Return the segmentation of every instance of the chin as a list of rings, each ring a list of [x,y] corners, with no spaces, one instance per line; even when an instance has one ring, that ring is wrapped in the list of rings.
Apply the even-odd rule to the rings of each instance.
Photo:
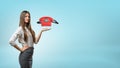
[[[27,24],[30,22],[25,22]]]

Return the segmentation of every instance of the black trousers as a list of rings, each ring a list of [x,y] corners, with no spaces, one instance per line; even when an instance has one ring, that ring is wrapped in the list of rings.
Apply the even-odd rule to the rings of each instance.
[[[24,51],[20,53],[19,58],[20,67],[23,68],[32,68],[32,57],[34,49],[33,47],[30,47]]]

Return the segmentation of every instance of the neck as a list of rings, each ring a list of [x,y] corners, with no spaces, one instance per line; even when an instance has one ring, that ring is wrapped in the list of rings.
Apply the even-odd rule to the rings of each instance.
[[[25,27],[27,27],[28,29],[29,24],[27,23],[26,22]]]

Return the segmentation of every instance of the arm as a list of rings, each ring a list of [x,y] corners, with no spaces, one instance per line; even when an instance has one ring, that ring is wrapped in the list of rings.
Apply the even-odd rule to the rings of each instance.
[[[45,28],[43,28],[39,33],[37,37],[35,39],[35,43],[36,45],[39,41],[41,37],[42,33],[42,32],[50,30],[51,29]]]
[[[25,47],[21,48],[17,45],[12,46],[17,49],[17,50],[22,52],[23,51],[27,49],[29,47]],[[11,43],[10,42],[10,44],[11,44]]]
[[[22,52],[23,50],[22,49],[17,46],[19,45],[14,45],[13,47]]]
[[[16,31],[11,37],[9,41],[10,44],[18,50],[21,51],[23,50],[19,47],[18,46],[15,41],[17,40],[17,39],[20,35],[21,27],[19,27]]]

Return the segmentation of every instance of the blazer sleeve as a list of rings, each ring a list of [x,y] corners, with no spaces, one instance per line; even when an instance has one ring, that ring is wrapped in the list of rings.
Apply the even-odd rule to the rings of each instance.
[[[26,43],[24,40],[23,33],[24,35],[22,28],[23,27],[19,27],[13,34],[9,40],[9,43],[13,46],[17,45],[15,41],[18,39],[19,39],[19,42],[23,44],[27,44]]]

